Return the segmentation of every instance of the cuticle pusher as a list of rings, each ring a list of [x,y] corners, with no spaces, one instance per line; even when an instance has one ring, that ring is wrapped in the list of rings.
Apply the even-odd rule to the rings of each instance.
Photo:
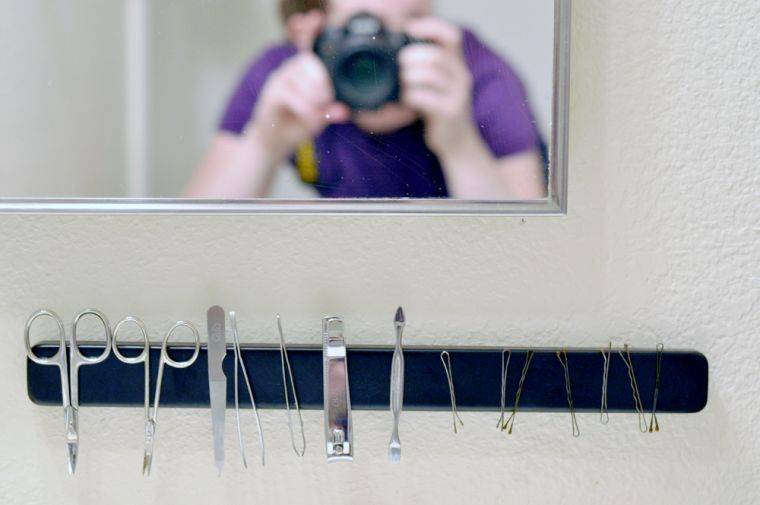
[[[404,383],[404,360],[402,346],[402,337],[405,324],[405,315],[402,307],[399,307],[394,318],[394,324],[396,331],[396,345],[392,359],[390,395],[390,406],[393,417],[393,429],[391,439],[389,445],[389,459],[391,463],[399,463],[401,456],[401,444],[398,431],[400,418],[403,405]]]

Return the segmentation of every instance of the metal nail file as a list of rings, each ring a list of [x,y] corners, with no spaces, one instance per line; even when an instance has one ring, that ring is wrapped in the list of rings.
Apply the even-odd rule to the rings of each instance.
[[[325,434],[327,455],[328,462],[344,460],[353,461],[353,450],[351,408],[347,363],[346,343],[343,333],[344,326],[342,319],[334,317],[325,317],[323,321],[323,349]]]
[[[227,390],[227,380],[223,370],[223,361],[226,355],[226,339],[225,326],[226,314],[223,308],[215,306],[209,309],[207,313],[208,337],[208,366],[210,402],[211,406],[215,464],[221,477],[224,464],[224,436]]]

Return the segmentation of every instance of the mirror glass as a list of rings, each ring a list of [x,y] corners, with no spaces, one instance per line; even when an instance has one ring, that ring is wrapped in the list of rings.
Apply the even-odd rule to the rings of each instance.
[[[305,199],[454,199],[472,201],[524,201],[547,198],[549,175],[554,168],[550,154],[554,92],[555,0],[247,0],[120,0],[8,0],[0,3],[0,104],[0,198],[167,198],[300,200]]]

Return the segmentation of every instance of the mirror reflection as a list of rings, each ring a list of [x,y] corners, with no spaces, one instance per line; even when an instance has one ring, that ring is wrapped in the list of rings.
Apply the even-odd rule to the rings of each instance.
[[[0,197],[128,197],[238,199],[383,198],[443,198],[502,201],[546,198],[553,83],[554,1],[426,0],[232,0],[221,3],[204,0],[124,0],[120,2],[17,0],[1,4],[0,54],[7,77],[0,85],[4,113],[0,119]]]

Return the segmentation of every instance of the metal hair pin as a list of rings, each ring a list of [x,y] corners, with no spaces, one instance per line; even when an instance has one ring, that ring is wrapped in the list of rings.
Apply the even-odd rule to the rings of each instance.
[[[574,436],[576,438],[580,436],[580,431],[576,416],[571,387],[568,357],[567,355],[567,351],[563,349],[562,351],[555,353],[562,366],[564,371],[565,385],[569,409],[571,417],[573,438]]]
[[[609,423],[608,400],[608,384],[610,360],[612,351],[612,343],[610,342],[606,351],[606,353],[604,348],[601,349],[602,357],[604,361],[602,384],[602,390],[600,414],[600,422],[605,425]]]
[[[497,423],[497,427],[502,431],[505,422],[506,404],[506,393],[507,379],[509,364],[511,359],[512,351],[504,349],[501,355],[501,388],[500,411],[500,417]]]
[[[656,414],[660,386],[661,370],[662,360],[664,349],[664,344],[661,343],[657,345],[656,362],[656,376],[652,407],[652,411],[649,426],[649,432],[659,432],[660,430]]]
[[[443,351],[440,356],[441,361],[443,365],[447,377],[449,388],[451,402],[453,426],[455,435],[457,432],[457,420],[463,428],[464,424],[458,413],[455,390],[453,380],[450,352],[446,351]]]
[[[289,359],[285,342],[284,333],[282,327],[280,314],[277,314],[277,321],[280,340],[280,348],[282,375],[284,390],[284,395],[288,420],[288,425],[293,449],[296,455],[303,457],[306,449],[306,442],[304,425],[291,365]],[[288,378],[290,382],[293,399],[299,421],[301,440],[301,449],[298,448],[295,439],[293,424],[288,391]]]
[[[642,433],[646,433],[647,431],[646,421],[644,417],[643,408],[639,390],[636,379],[628,344],[624,344],[624,351],[618,351],[620,356],[625,364],[627,368],[631,388],[636,412],[637,412],[639,425],[639,429]]]
[[[535,353],[533,350],[527,350],[526,357],[521,376],[516,393],[511,415],[507,420],[502,427],[502,431],[507,430],[508,434],[512,435],[515,420],[522,394],[525,380],[531,363]]]

